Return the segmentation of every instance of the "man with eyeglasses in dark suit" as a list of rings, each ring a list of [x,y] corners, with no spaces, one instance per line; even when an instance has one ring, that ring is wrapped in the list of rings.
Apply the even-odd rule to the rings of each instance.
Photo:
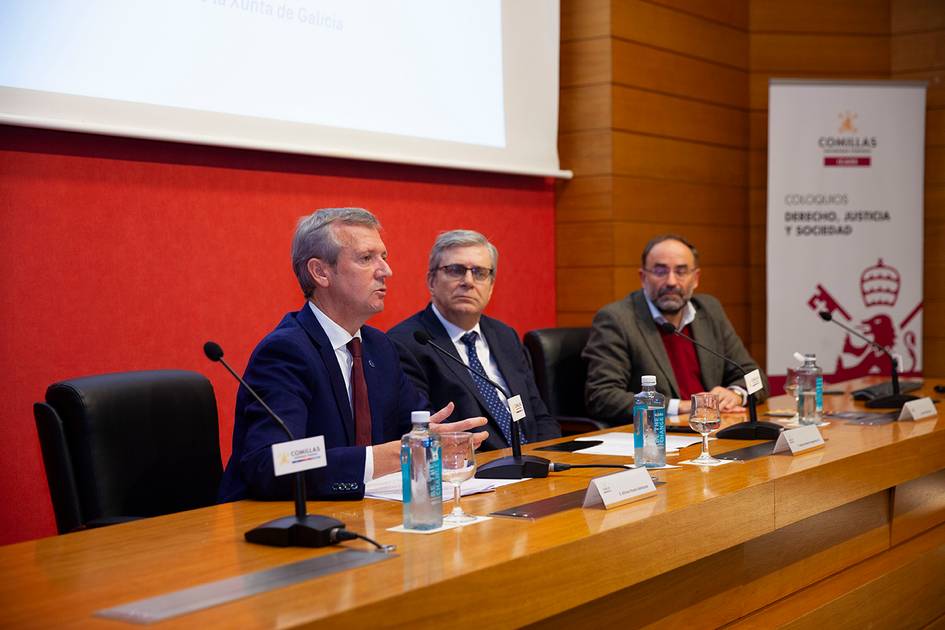
[[[487,417],[489,436],[482,446],[484,450],[510,447],[512,423],[504,395],[464,366],[475,368],[506,388],[512,396],[521,395],[526,417],[518,423],[523,444],[560,437],[560,426],[549,413],[540,397],[527,356],[515,330],[501,322],[482,313],[490,301],[495,282],[498,254],[496,249],[482,234],[469,230],[455,230],[439,234],[430,253],[427,282],[432,299],[426,308],[387,331],[398,350],[404,371],[418,389],[436,406],[440,400],[452,401],[456,406],[451,418],[464,418],[469,414]],[[420,330],[462,363],[448,359],[428,344],[420,344],[413,335]]]
[[[654,237],[643,250],[639,275],[643,287],[622,300],[606,305],[595,315],[591,335],[582,355],[589,364],[585,393],[588,413],[593,417],[619,424],[632,422],[633,395],[641,390],[641,376],[649,374],[656,375],[658,390],[669,398],[667,413],[672,415],[689,413],[691,394],[707,391],[718,395],[722,411],[739,411],[744,407],[746,395],[743,373],[758,368],[727,318],[719,301],[711,295],[694,293],[700,281],[699,256],[697,249],[681,235],[669,234]],[[665,322],[737,363],[740,371],[680,336],[662,330],[659,325]],[[764,392],[758,392],[759,401],[764,399]]]

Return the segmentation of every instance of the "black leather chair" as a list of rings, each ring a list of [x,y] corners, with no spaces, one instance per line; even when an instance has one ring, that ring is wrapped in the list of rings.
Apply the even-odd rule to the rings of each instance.
[[[558,419],[563,435],[572,435],[607,428],[607,423],[589,418],[585,409],[584,394],[587,366],[581,355],[590,334],[590,327],[536,329],[528,332],[524,335],[524,344],[530,356],[539,392],[550,413]]]
[[[46,390],[46,402],[34,404],[34,414],[59,534],[214,504],[222,472],[216,400],[210,382],[199,373],[176,370],[159,370],[108,374],[71,379],[55,383]]]

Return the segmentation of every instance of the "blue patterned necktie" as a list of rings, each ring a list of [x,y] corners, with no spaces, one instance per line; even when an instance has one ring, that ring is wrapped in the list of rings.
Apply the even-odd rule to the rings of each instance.
[[[511,446],[511,418],[508,408],[500,399],[495,387],[476,373],[474,370],[487,374],[477,354],[475,345],[479,334],[475,331],[471,331],[464,334],[460,339],[466,347],[467,351],[468,363],[471,369],[470,373],[486,405],[488,411],[497,422],[507,443]],[[525,442],[524,436],[520,432],[521,442]]]

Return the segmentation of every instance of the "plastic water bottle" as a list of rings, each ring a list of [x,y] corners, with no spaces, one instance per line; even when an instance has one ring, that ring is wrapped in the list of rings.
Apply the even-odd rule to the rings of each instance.
[[[401,459],[404,527],[408,529],[425,530],[434,529],[442,526],[442,469],[440,440],[438,435],[429,431],[430,413],[426,411],[414,411],[411,418],[412,430],[401,439]]]
[[[823,414],[823,372],[816,362],[816,356],[812,354],[804,354],[804,364],[797,370],[798,392],[798,422],[803,425],[816,425],[821,423]]]
[[[634,435],[634,464],[649,467],[659,467],[665,465],[666,457],[665,396],[655,391],[656,377],[652,375],[646,375],[641,378],[642,391],[635,396],[633,413],[635,434]]]

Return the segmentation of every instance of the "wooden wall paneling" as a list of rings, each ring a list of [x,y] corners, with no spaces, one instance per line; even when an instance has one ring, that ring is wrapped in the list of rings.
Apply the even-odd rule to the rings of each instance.
[[[932,31],[893,35],[891,39],[891,67],[893,71],[906,72],[913,70],[922,70],[945,67],[945,29]]]
[[[662,217],[680,224],[712,224],[722,226],[743,226],[746,212],[745,186],[734,186],[620,176],[614,176],[613,181],[614,199],[613,216],[615,220],[632,221],[645,220],[650,217]]]
[[[889,31],[890,11],[889,0],[832,0],[828,3],[821,0],[750,0],[750,23],[752,32],[859,34],[887,35]]]
[[[561,38],[562,42],[578,39],[585,39],[597,37],[608,37],[610,33],[610,6],[611,0],[561,0],[560,7],[561,20],[560,24]]]
[[[752,32],[750,58],[752,71],[779,72],[794,72],[883,73],[888,75],[890,68],[890,44],[888,36],[874,35],[822,35],[800,34],[773,34]]]
[[[596,39],[562,42],[560,50],[560,87],[609,83],[612,75],[611,42],[608,38],[596,38]]]
[[[612,127],[612,88],[610,84],[603,83],[599,84],[565,87],[560,90],[559,133],[586,130],[603,129]]]
[[[650,0],[654,4],[668,7],[745,31],[748,27],[749,4],[748,0]]]
[[[753,110],[749,112],[749,149],[766,149],[768,137],[768,115],[766,110],[762,111]]]
[[[612,219],[615,211],[614,190],[614,177],[607,175],[599,176],[578,176],[570,180],[560,180],[557,185],[556,196],[556,222],[602,221]]]
[[[646,244],[651,238],[660,234],[677,232],[689,239],[696,247],[700,254],[700,263],[701,267],[728,266],[728,271],[733,272],[747,265],[747,248],[743,238],[737,238],[740,230],[712,224],[695,225],[664,221],[669,217],[663,216],[664,222],[655,223],[643,222],[618,222],[614,224],[615,265],[639,267],[641,263],[640,257]]]
[[[596,311],[558,311],[557,316],[557,327],[587,327],[591,326]]]
[[[573,170],[576,176],[607,175],[613,173],[613,136],[609,130],[597,130],[567,133],[559,135],[559,156],[562,168]]]
[[[556,292],[558,311],[582,312],[595,311],[604,305],[616,299],[615,294],[614,272],[612,267],[580,267],[576,268],[558,267],[556,277]]]
[[[734,185],[745,185],[747,176],[747,161],[743,150],[622,132],[613,132],[613,168],[615,174],[711,184]]]
[[[748,204],[748,223],[750,227],[766,226],[767,220],[767,192],[766,188],[760,187],[753,187],[748,189],[748,195],[749,199]],[[765,261],[759,261],[751,260],[752,264],[762,263]]]
[[[926,332],[923,339],[923,370],[925,374],[945,374],[945,338],[939,337],[932,337]],[[926,320],[925,326],[925,330],[929,331],[929,324]]]
[[[945,146],[945,108],[941,108],[935,109],[929,108],[926,113],[926,145]]]
[[[718,105],[622,86],[613,86],[613,127],[618,130],[644,133],[671,138],[698,141],[743,149],[748,143],[748,130],[744,109]]]
[[[601,266],[615,265],[616,251],[615,235],[610,222],[580,223],[560,223],[556,225],[557,233],[556,259],[558,267]]]
[[[766,247],[767,229],[766,225],[751,225],[748,230],[748,258],[754,265],[759,260],[762,264],[766,263]]]
[[[927,30],[945,29],[945,8],[940,0],[890,0],[891,10],[891,20],[890,29],[893,34],[904,33]]]
[[[745,83],[746,71],[695,59],[667,51],[623,40],[613,40],[613,82],[621,85],[646,89],[687,98],[743,108],[747,106],[747,87]]]
[[[938,186],[945,185],[945,145],[931,145],[926,147],[926,164],[925,181],[926,185],[933,185]]]
[[[753,149],[748,151],[748,161],[749,169],[748,186],[752,189],[763,189],[766,191],[768,169],[766,149]]]
[[[619,0],[612,4],[612,36],[625,40],[669,50],[689,56],[744,70],[747,64],[748,42],[741,29],[725,25],[683,12],[641,0]]]
[[[945,185],[926,185],[924,190],[925,212],[925,219],[927,223],[934,223],[945,222]]]

